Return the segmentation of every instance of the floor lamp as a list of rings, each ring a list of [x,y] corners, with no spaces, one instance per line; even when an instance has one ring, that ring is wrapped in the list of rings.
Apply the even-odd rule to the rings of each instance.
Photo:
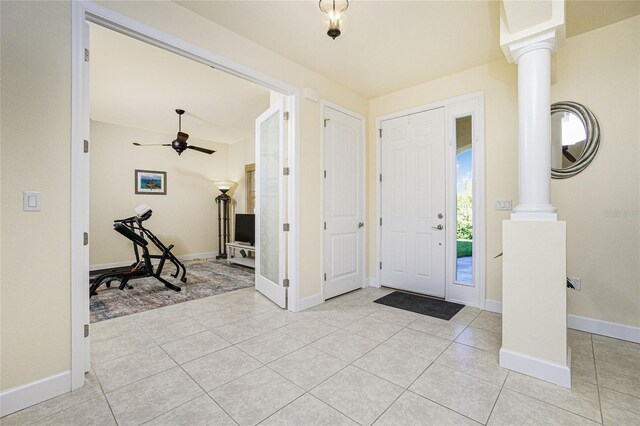
[[[219,253],[216,257],[216,259],[227,258],[227,252],[226,245],[229,241],[230,233],[230,209],[232,202],[231,196],[237,186],[237,182],[227,181],[215,181],[214,183],[221,193],[220,195],[215,198],[218,211],[218,239]]]

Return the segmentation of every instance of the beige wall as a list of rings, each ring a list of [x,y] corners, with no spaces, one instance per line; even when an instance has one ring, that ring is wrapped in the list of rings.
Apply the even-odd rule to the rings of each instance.
[[[147,204],[153,209],[153,217],[144,224],[167,245],[174,244],[173,254],[179,255],[217,252],[217,211],[214,199],[219,193],[211,181],[227,179],[228,155],[229,145],[191,138],[188,143],[216,150],[214,154],[208,155],[188,150],[179,156],[170,147],[134,147],[132,141],[143,143],[166,143],[174,138],[176,134],[166,134],[95,121],[91,121],[90,177],[90,263],[92,266],[132,260],[133,256],[130,242],[113,230],[113,220],[134,215],[133,208],[141,204]],[[167,195],[150,195],[134,194],[134,169],[167,171]]]
[[[0,389],[6,389],[70,369],[70,200],[71,34],[70,30],[71,10],[69,3],[3,2],[1,12],[1,134],[2,238],[0,251],[1,261],[1,334]],[[22,213],[22,193],[26,190],[40,191],[42,195],[42,212]]]
[[[640,326],[640,270],[639,165],[639,85],[640,17],[636,17],[569,39],[557,55],[556,83],[552,85],[552,101],[569,100],[584,103],[597,115],[602,129],[602,146],[593,164],[579,176],[561,181],[552,180],[552,203],[558,207],[560,219],[567,221],[567,274],[583,278],[582,292],[568,292],[568,313],[636,326]],[[517,67],[501,60],[371,100],[369,113],[368,186],[368,224],[375,224],[375,119],[382,115],[477,91],[484,90],[485,104],[486,254],[486,298],[501,301],[502,287],[501,259],[492,258],[502,251],[501,221],[509,218],[509,213],[492,210],[495,199],[512,199],[517,206]],[[368,272],[373,277],[375,260],[375,226],[368,228]]]
[[[2,223],[1,270],[2,292],[1,389],[6,389],[70,369],[70,208],[71,34],[71,9],[69,1],[55,2],[2,2]],[[365,98],[227,30],[171,2],[103,2],[105,6],[206,49],[213,51],[301,89],[307,86],[318,90],[324,98],[365,115],[369,106]],[[300,183],[301,187],[300,214],[301,250],[306,254],[301,258],[300,295],[306,297],[320,292],[320,208],[320,105],[302,99],[300,125]],[[43,195],[43,212],[29,214],[21,212],[22,190],[41,190]]]
[[[254,213],[247,211],[246,192],[245,165],[255,163],[255,140],[252,138],[229,145],[228,178],[233,181],[237,182],[238,186],[233,195],[236,213]]]

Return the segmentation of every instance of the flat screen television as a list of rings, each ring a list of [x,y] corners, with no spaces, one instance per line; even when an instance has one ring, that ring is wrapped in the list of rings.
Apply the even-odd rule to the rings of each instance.
[[[251,244],[252,246],[255,245],[255,214],[236,214],[235,219],[235,231],[234,240],[237,242],[242,242]]]

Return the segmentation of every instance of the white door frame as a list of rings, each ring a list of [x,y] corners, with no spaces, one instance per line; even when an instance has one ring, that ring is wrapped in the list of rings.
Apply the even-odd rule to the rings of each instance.
[[[381,183],[379,177],[382,171],[381,162],[382,149],[379,129],[382,121],[401,117],[443,107],[445,108],[446,177],[446,256],[447,260],[446,271],[445,300],[481,308],[485,308],[485,231],[486,225],[485,221],[484,136],[484,93],[481,91],[385,115],[376,118],[376,179],[376,269],[374,287],[381,287],[381,272],[379,267],[381,260],[381,228],[379,224],[382,211]],[[456,163],[455,118],[472,115],[473,135],[473,227],[474,231],[473,250],[473,266],[474,286],[457,285],[454,280],[456,245],[456,199],[455,195]]]
[[[289,107],[288,133],[291,138],[288,148],[289,167],[288,206],[290,230],[287,234],[287,244],[289,248],[289,310],[296,312],[299,308],[299,254],[300,250],[299,233],[299,147],[300,93],[299,89],[256,70],[238,63],[217,53],[204,49],[90,1],[72,1],[72,106],[71,129],[71,207],[70,215],[71,233],[71,391],[84,385],[85,351],[84,330],[88,291],[83,281],[89,267],[89,259],[83,255],[83,233],[89,231],[89,224],[84,219],[84,205],[89,195],[81,183],[87,168],[84,154],[84,124],[90,106],[84,101],[85,91],[83,86],[85,47],[85,22],[89,21],[179,55],[255,83],[286,95]]]
[[[322,301],[326,300],[324,292],[324,224],[325,218],[324,201],[325,193],[324,189],[325,151],[324,141],[325,133],[324,121],[325,117],[325,108],[330,108],[360,120],[362,124],[361,133],[361,185],[362,201],[361,205],[362,219],[365,225],[359,238],[362,249],[361,269],[363,270],[361,288],[367,287],[366,268],[366,261],[367,257],[366,242],[367,227],[366,216],[366,169],[366,117],[334,103],[322,99],[320,103],[321,111],[320,117],[321,139],[321,157],[320,180],[321,184],[320,221],[319,225],[321,238],[320,278],[322,297]]]

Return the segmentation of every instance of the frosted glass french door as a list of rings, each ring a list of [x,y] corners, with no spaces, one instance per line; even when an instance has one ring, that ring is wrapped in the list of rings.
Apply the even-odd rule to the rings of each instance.
[[[285,276],[286,254],[286,241],[283,226],[286,220],[286,191],[283,170],[286,158],[286,132],[284,120],[284,105],[278,105],[270,108],[256,119],[256,265],[256,289],[281,307],[285,308],[287,301],[286,289],[283,284]]]

